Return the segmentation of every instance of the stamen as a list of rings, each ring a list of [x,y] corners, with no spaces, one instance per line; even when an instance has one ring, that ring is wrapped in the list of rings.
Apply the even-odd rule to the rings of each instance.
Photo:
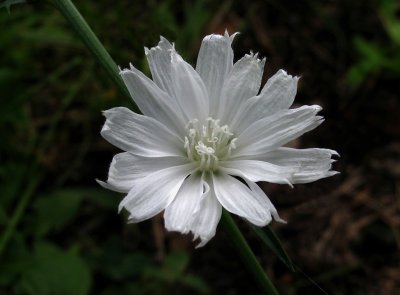
[[[189,159],[193,161],[194,159],[192,154],[192,150],[190,146],[189,140],[185,135],[185,141],[184,148],[185,148]]]
[[[235,149],[236,147],[235,143],[237,139],[238,138],[233,138],[229,144],[227,155],[228,158],[229,156],[230,158],[231,154],[232,149]]]
[[[203,125],[199,120],[195,119],[188,122],[186,128],[188,131],[188,136],[185,137],[184,147],[188,157],[192,161],[198,163],[200,171],[214,171],[218,169],[218,164],[221,159],[225,159],[230,158],[231,150],[237,147],[235,145],[236,138],[232,138],[234,134],[230,132],[229,127],[225,125],[221,127],[218,120],[208,117]]]

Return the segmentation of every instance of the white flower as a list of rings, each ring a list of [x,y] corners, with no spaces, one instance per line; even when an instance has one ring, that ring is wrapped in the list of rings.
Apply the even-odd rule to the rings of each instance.
[[[151,218],[164,210],[165,227],[170,231],[176,231],[186,234],[190,232],[202,242],[197,246],[204,246],[214,235],[221,216],[222,207],[258,226],[266,226],[271,220],[282,221],[270,200],[255,182],[264,181],[283,184],[307,183],[336,174],[331,170],[332,156],[338,153],[327,149],[294,149],[281,146],[322,124],[323,118],[316,115],[322,108],[316,105],[290,109],[296,93],[298,77],[293,77],[281,70],[271,77],[259,93],[265,59],[259,60],[256,54],[246,55],[234,64],[231,44],[235,35],[208,35],[202,42],[197,62],[196,69],[184,61],[167,40],[162,37],[157,47],[145,50],[153,80],[147,77],[133,66],[120,72],[130,93],[144,115],[137,114],[121,106],[105,111],[106,121],[101,133],[104,138],[124,151],[113,158],[106,183],[100,182],[104,187],[128,194],[119,205],[119,210],[125,209],[130,213],[129,221],[138,222]]]

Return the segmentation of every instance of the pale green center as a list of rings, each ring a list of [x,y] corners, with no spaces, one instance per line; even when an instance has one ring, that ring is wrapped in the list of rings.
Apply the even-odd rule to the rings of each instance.
[[[229,131],[228,125],[220,126],[219,121],[209,117],[206,119],[204,125],[196,119],[192,120],[187,124],[186,129],[188,130],[188,134],[185,138],[185,142],[184,147],[187,153],[188,158],[192,161],[198,163],[200,171],[213,171],[217,170],[219,161],[229,159],[231,152],[231,150],[235,148],[235,144],[236,138],[233,137],[234,134]]]

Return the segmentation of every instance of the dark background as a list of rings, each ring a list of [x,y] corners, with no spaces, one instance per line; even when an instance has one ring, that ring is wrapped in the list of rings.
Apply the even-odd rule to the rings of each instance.
[[[321,147],[335,149],[342,155],[334,167],[342,174],[313,183],[294,187],[267,184],[263,186],[284,219],[289,220],[287,225],[272,224],[295,264],[302,270],[293,273],[272,254],[239,218],[235,218],[266,271],[282,294],[400,294],[400,180],[400,4],[396,0],[336,1],[228,1],[96,1],[76,1],[78,8],[116,62],[123,67],[130,62],[149,74],[142,46],[153,47],[161,35],[176,43],[176,49],[193,65],[202,39],[208,33],[241,32],[234,42],[235,60],[252,50],[267,58],[264,81],[281,68],[301,77],[295,105],[318,104],[324,108],[325,123],[292,144],[298,148]],[[30,294],[34,295],[71,294],[263,294],[246,270],[222,226],[218,227],[216,236],[203,248],[194,251],[190,238],[164,232],[162,216],[136,225],[126,223],[126,215],[117,215],[117,205],[123,196],[100,188],[94,178],[105,179],[112,156],[119,151],[102,139],[99,132],[104,121],[100,111],[117,106],[130,106],[130,101],[119,92],[63,18],[49,2],[37,1],[12,7],[9,15],[4,8],[0,12],[0,294]]]

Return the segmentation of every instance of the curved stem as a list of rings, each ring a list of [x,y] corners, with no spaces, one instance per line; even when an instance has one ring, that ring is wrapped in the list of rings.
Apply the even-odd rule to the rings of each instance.
[[[114,61],[99,40],[75,6],[70,0],[51,0],[54,5],[67,20],[84,43],[90,51],[95,57],[95,58],[101,65],[109,76],[114,82],[117,86],[121,92],[131,99],[131,97],[128,91],[119,75],[118,76],[119,71],[118,67]],[[140,112],[137,106],[133,101],[134,109],[136,112]]]
[[[264,291],[269,295],[278,295],[278,292],[259,263],[247,242],[240,231],[229,213],[225,210],[223,210],[222,216],[221,220],[230,237],[233,241],[238,251],[241,256],[243,261],[248,269],[254,276]]]

